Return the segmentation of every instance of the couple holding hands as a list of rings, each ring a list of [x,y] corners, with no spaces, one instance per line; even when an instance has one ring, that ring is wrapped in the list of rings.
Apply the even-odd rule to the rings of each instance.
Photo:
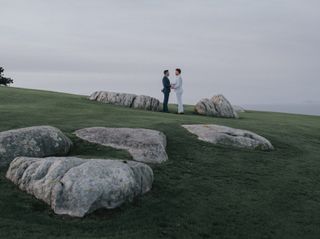
[[[175,83],[171,84],[169,78],[169,70],[165,70],[164,72],[164,76],[162,81],[163,85],[163,87],[162,91],[164,95],[163,106],[163,112],[168,112],[168,106],[169,96],[172,88],[173,89],[174,89],[176,94],[178,106],[178,114],[183,114],[184,112],[182,100],[182,96],[183,92],[182,84],[181,69],[177,68],[175,71],[176,78]]]

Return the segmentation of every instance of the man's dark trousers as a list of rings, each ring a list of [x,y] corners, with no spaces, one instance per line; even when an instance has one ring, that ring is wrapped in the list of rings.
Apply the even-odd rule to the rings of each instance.
[[[168,104],[169,96],[171,89],[170,81],[168,77],[164,76],[162,80],[163,85],[163,89],[162,91],[164,94],[163,108],[163,112],[168,112]]]
[[[169,91],[165,91],[162,93],[164,93],[163,108],[163,112],[168,112],[168,104],[170,92]]]

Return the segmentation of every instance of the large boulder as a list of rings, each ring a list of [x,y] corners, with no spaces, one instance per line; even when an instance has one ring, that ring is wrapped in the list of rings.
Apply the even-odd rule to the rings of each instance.
[[[201,115],[214,116],[218,116],[218,113],[212,100],[205,98],[201,100],[196,104],[195,109],[196,112]]]
[[[124,93],[120,93],[104,91],[96,91],[89,96],[89,100],[91,100],[105,103],[110,104],[118,105],[128,107],[147,110],[154,111],[159,111],[160,109],[160,101],[157,99],[149,96],[130,94]]]
[[[152,111],[159,111],[160,109],[160,101],[152,97],[148,96],[140,95],[135,98],[132,105],[132,108],[142,109]]]
[[[22,190],[49,204],[56,214],[70,215],[76,217],[81,217],[100,208],[104,208],[111,209],[117,207],[126,201],[130,201],[136,196],[146,193],[151,189],[153,180],[153,173],[151,168],[145,164],[137,162],[131,161],[92,159],[82,159],[74,157],[60,157],[38,158],[18,157],[11,163],[6,175],[6,177],[19,187]]]
[[[234,110],[238,113],[245,113],[246,112],[244,108],[238,105],[234,105],[232,106]]]
[[[36,157],[57,156],[63,156],[67,155],[71,148],[72,144],[71,140],[67,137],[58,129],[54,127],[48,126],[38,126],[34,127],[23,128],[1,132],[0,133],[0,166],[5,166],[9,164],[15,157],[22,156]]]
[[[200,140],[208,142],[215,144],[219,144],[229,146],[240,148],[252,149],[269,150],[273,150],[273,146],[268,140],[261,136],[252,132],[245,130],[238,129],[217,125],[212,124],[208,125],[181,125],[193,134],[197,135]]]
[[[198,102],[195,107],[195,112],[202,115],[231,118],[238,118],[238,114],[237,114],[228,100],[222,95],[218,95],[214,96],[210,99],[203,99]]]
[[[211,100],[212,100],[219,115],[221,117],[238,118],[238,116],[236,112],[234,110],[230,102],[222,95],[215,95],[217,96],[213,96]]]
[[[90,100],[98,101],[104,103],[112,104],[117,105],[128,107],[131,107],[135,98],[138,96],[134,94],[121,93],[111,92],[102,91],[98,91],[96,92],[95,92],[91,95],[89,97]]]
[[[75,131],[76,136],[84,140],[106,146],[114,147],[114,148],[127,150],[132,156],[134,160],[147,163],[162,163],[168,159],[166,152],[166,136],[161,132],[155,130],[136,128],[138,129],[128,128],[115,128],[95,127],[90,128],[86,128]]]

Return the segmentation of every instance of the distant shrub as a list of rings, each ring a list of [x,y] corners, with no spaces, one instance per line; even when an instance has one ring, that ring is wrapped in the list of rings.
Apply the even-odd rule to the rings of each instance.
[[[4,68],[2,67],[0,67],[0,85],[5,85],[5,86],[9,85],[13,83],[13,80],[10,78],[5,77],[3,76]]]

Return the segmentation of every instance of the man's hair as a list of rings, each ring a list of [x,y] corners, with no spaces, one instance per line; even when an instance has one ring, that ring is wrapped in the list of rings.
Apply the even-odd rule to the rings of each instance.
[[[165,75],[170,71],[166,70],[164,71],[164,75]]]
[[[181,70],[182,69],[178,68],[175,70],[179,72],[179,74],[181,74]]]

